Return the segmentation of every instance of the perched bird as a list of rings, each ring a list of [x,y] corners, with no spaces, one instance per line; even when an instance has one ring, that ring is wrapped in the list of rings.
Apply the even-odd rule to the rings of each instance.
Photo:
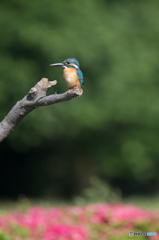
[[[68,92],[69,91],[75,87],[78,86],[82,88],[83,88],[84,84],[83,78],[83,74],[79,68],[79,62],[74,58],[69,58],[60,63],[50,64],[50,66],[60,66],[64,67],[63,73],[63,77],[66,83],[69,88]]]

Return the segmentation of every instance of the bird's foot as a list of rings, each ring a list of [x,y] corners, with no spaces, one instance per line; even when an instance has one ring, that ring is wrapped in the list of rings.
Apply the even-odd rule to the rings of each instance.
[[[59,90],[58,89],[55,93],[55,94],[59,94]]]
[[[76,86],[70,89],[69,87],[69,90],[66,92],[71,92],[69,91],[77,88],[80,88]],[[80,95],[76,97],[77,98],[81,97],[80,96]]]

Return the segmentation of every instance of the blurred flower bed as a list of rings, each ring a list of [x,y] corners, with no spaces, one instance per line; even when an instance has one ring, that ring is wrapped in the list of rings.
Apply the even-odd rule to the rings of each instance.
[[[158,232],[158,235],[154,237],[149,237],[139,236],[132,238],[149,239],[159,240],[159,211],[152,211],[141,209],[133,205],[99,203],[97,204],[90,204],[80,207],[76,206],[60,207],[46,208],[38,206],[29,208],[24,211],[15,211],[8,213],[0,213],[0,240],[19,240],[23,239],[34,240],[80,240],[112,240],[121,239],[125,240],[130,238],[129,233],[130,231],[139,232]]]

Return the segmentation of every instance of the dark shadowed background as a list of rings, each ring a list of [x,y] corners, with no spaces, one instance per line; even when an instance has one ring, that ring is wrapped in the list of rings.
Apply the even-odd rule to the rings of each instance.
[[[80,99],[76,99],[46,107],[39,108],[30,113],[20,124],[10,136],[1,143],[0,148],[0,198],[6,198],[15,199],[21,196],[44,198],[58,198],[69,199],[82,193],[84,189],[90,185],[90,179],[94,176],[98,180],[120,190],[123,196],[138,194],[150,194],[158,193],[159,179],[159,79],[159,16],[158,12],[159,4],[158,0],[136,0],[132,1],[128,0],[82,0],[78,1],[52,0],[11,0],[7,1],[1,0],[0,5],[0,120],[2,120],[15,103],[24,97],[27,93],[42,77],[46,77],[50,80],[57,80],[58,84],[50,90],[48,94],[53,94],[57,89],[61,92],[67,91],[67,87],[62,77],[62,68],[58,67],[51,68],[48,64],[60,62],[69,57],[74,57],[79,60],[81,69],[84,75],[84,94]]]

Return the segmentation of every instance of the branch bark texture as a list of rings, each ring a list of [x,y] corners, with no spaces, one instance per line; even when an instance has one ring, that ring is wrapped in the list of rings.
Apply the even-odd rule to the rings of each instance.
[[[48,89],[57,84],[56,80],[52,81],[48,81],[48,79],[46,78],[42,78],[28,93],[22,100],[18,101],[8,114],[0,124],[0,142],[2,141],[13,131],[26,115],[36,108],[42,106],[46,106],[60,102],[65,101],[67,101],[75,97],[80,97],[83,93],[83,92],[82,88],[78,87],[77,87],[73,89],[68,92],[62,93],[63,94],[56,93],[52,95],[46,96]]]

